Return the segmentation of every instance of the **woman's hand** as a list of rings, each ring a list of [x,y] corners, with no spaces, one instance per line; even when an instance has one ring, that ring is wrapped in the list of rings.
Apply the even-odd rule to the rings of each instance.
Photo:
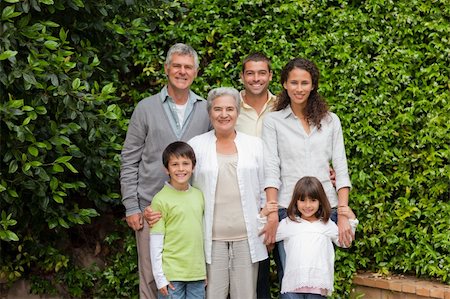
[[[338,206],[337,212],[339,216],[343,216],[348,218],[349,219],[355,219],[356,217],[352,210],[349,206],[340,206],[339,208]]]
[[[275,202],[267,202],[263,209],[262,208],[261,213],[260,211],[261,216],[267,216],[271,213],[273,212],[277,212],[278,210],[278,204]]]
[[[144,210],[144,212],[143,214],[145,219],[149,225],[151,227],[159,221],[162,217],[161,212],[157,211],[153,211],[151,208],[151,206],[147,206]]]

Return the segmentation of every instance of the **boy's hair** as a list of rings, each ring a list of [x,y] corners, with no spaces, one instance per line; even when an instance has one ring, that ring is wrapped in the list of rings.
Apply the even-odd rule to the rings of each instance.
[[[319,208],[315,215],[318,219],[322,219],[325,223],[329,220],[331,213],[331,208],[328,199],[321,183],[316,177],[305,176],[299,180],[295,185],[291,201],[287,210],[288,217],[293,221],[299,222],[298,221],[295,216],[301,216],[301,214],[297,207],[297,200],[305,200],[308,198],[315,199],[319,201]]]
[[[194,151],[190,145],[185,142],[180,141],[176,141],[168,145],[163,152],[162,157],[163,164],[167,170],[168,168],[169,161],[172,156],[179,157],[185,157],[191,160],[194,168],[196,164],[196,159]]]
[[[249,55],[243,60],[242,67],[242,72],[246,71],[245,70],[245,66],[247,62],[252,61],[258,62],[261,61],[266,62],[268,66],[269,72],[272,71],[271,68],[271,62],[269,58],[264,54],[259,52],[256,52]]]

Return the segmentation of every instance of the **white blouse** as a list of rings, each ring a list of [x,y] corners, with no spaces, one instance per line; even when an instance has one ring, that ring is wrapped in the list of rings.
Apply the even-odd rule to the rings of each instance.
[[[290,106],[282,110],[268,113],[263,122],[262,138],[264,143],[264,156],[265,188],[272,187],[278,189],[278,202],[281,207],[287,208],[291,199],[294,187],[297,181],[304,176],[314,176],[320,180],[328,197],[331,207],[336,207],[338,203],[338,197],[336,191],[344,187],[351,187],[344,144],[343,134],[339,118],[336,114],[330,112],[321,122],[320,130],[315,126],[311,126],[311,131],[308,135],[303,128],[299,120],[293,113]],[[329,175],[330,162],[336,173],[336,188],[332,185]]]
[[[311,222],[298,218],[299,222],[292,221],[288,217],[280,221],[277,231],[276,241],[283,241],[286,254],[286,260],[282,284],[281,293],[294,292],[300,288],[326,289],[328,297],[333,292],[334,276],[334,265],[335,253],[333,243],[341,247],[338,238],[338,226],[330,219],[326,224],[321,220]],[[359,222],[356,218],[348,220],[354,233]],[[267,219],[258,217],[261,227]]]
[[[260,210],[266,203],[265,193],[263,187],[264,181],[262,140],[259,138],[238,132],[234,141],[238,152],[237,172],[237,176],[245,225],[252,263],[266,259],[268,256],[266,247],[259,236],[257,216]],[[216,143],[217,139],[213,130],[193,138],[188,142],[192,147],[196,155],[197,162],[193,174],[193,186],[198,188],[203,192],[205,203],[204,221],[205,231],[204,237],[205,257],[207,263],[211,265],[212,235],[212,230],[215,202],[215,197],[218,175],[218,163],[216,147]]]

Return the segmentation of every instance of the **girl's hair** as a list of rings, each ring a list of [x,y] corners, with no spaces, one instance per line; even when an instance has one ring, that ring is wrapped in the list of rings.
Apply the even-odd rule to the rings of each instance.
[[[282,87],[287,82],[289,74],[295,67],[307,71],[311,75],[312,83],[312,89],[308,98],[307,105],[304,112],[309,123],[315,125],[319,130],[321,127],[320,121],[328,114],[328,105],[322,98],[318,92],[320,73],[318,68],[312,61],[302,58],[294,58],[285,65],[281,72],[281,81]],[[284,86],[282,92],[278,96],[274,106],[274,111],[278,111],[283,109],[290,105],[290,98]]]
[[[315,199],[319,201],[319,208],[315,215],[318,219],[322,219],[325,223],[329,220],[331,213],[331,208],[328,199],[321,183],[316,177],[305,176],[299,180],[295,185],[291,201],[287,210],[288,217],[293,221],[299,222],[296,218],[297,216],[301,216],[301,214],[297,207],[297,200],[305,200],[308,198]]]

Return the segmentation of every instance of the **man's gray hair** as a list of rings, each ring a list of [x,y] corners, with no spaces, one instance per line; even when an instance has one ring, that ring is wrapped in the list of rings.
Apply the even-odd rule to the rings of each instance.
[[[196,71],[199,67],[199,60],[197,52],[190,46],[186,44],[180,43],[179,43],[172,45],[168,52],[166,57],[165,64],[169,67],[172,60],[172,56],[175,54],[182,55],[188,55],[193,57],[194,59],[194,64]]]
[[[219,97],[227,95],[227,96],[231,96],[235,101],[235,106],[239,115],[240,111],[240,96],[239,92],[235,88],[229,87],[220,87],[218,88],[213,89],[208,93],[207,100],[207,109],[208,113],[210,113],[213,103],[214,100]]]

